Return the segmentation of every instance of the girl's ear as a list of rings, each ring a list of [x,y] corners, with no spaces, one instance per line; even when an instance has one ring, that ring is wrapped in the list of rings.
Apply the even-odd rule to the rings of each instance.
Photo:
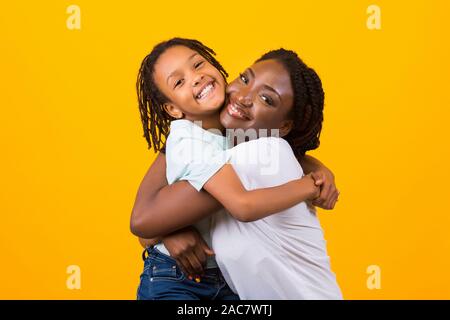
[[[279,129],[279,133],[280,137],[284,137],[285,136],[292,130],[293,126],[293,120],[284,120],[281,127]]]
[[[164,110],[171,116],[177,119],[181,119],[184,116],[182,111],[177,107],[171,104],[164,104]]]

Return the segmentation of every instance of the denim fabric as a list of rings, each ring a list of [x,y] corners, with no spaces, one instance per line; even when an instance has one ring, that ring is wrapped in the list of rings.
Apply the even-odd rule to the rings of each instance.
[[[201,282],[198,283],[193,280],[189,280],[179,267],[174,259],[167,255],[162,253],[154,247],[150,247],[144,251],[143,255],[144,263],[144,270],[140,277],[140,282],[137,294],[137,300],[239,300],[239,298],[229,287],[225,281],[219,269],[215,268],[206,269],[204,274],[201,278]],[[147,252],[148,257],[144,257]]]

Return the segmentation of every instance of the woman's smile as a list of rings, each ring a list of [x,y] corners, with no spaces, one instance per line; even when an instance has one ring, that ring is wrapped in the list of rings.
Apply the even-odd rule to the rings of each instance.
[[[239,120],[243,120],[246,121],[251,120],[251,119],[247,112],[234,101],[235,100],[230,99],[228,105],[227,103],[226,109],[227,113],[232,117]]]

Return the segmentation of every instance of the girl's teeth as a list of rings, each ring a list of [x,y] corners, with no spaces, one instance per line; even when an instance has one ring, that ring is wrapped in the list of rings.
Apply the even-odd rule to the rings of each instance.
[[[198,98],[201,99],[205,97],[213,88],[213,86],[214,85],[210,84],[208,85],[199,93]]]

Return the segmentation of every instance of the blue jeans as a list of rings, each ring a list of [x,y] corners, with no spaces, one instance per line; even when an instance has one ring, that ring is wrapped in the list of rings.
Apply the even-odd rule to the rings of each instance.
[[[167,255],[162,253],[154,247],[150,247],[144,251],[143,255],[144,263],[144,270],[140,277],[140,282],[137,294],[137,300],[239,300],[239,296],[234,293],[229,287],[225,281],[219,268],[214,268],[206,269],[204,274],[201,278],[201,282],[198,283],[193,280],[189,280],[179,267],[174,259]],[[147,252],[149,257],[144,257]]]

